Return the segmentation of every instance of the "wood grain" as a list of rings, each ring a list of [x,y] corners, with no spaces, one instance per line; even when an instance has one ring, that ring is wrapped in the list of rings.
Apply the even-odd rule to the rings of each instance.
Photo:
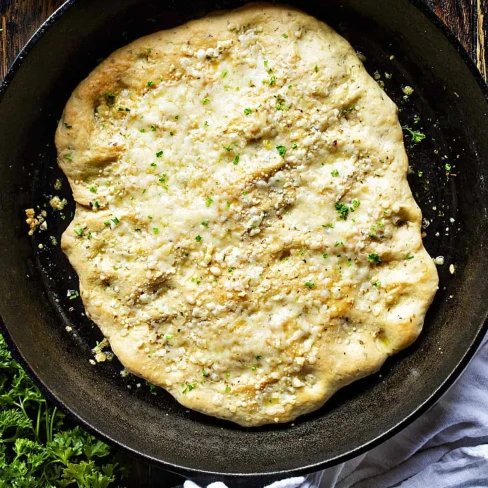
[[[426,0],[426,2],[434,11],[438,16],[452,31],[458,38],[477,65],[486,80],[488,76],[488,54],[486,50],[486,38],[488,34],[488,0]]]
[[[487,42],[488,28],[488,0],[422,0],[431,8],[459,39],[478,66],[486,80],[488,76]],[[63,3],[63,0],[0,0],[0,57],[0,83],[18,53],[42,22]],[[124,463],[128,466],[130,474],[125,486],[131,487],[152,488],[166,488],[182,482],[181,478],[121,454]]]

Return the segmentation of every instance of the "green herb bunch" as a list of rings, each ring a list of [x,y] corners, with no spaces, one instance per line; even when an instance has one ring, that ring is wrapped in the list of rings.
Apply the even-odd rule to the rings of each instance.
[[[3,337],[0,334],[0,488],[38,488],[65,487],[106,488],[110,486],[120,486],[120,481],[123,471],[116,462],[109,446],[100,441],[77,426],[69,425],[69,421],[56,407],[52,407],[22,368],[11,356]]]

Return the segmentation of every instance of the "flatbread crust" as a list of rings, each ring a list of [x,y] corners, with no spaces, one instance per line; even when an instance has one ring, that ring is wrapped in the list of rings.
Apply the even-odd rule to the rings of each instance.
[[[438,284],[437,272],[421,241],[421,215],[406,180],[408,163],[395,105],[365,70],[351,46],[325,23],[287,6],[250,5],[239,10],[217,14],[142,38],[114,52],[77,87],[67,104],[55,135],[59,165],[68,177],[77,204],[74,218],[63,235],[62,247],[79,276],[81,295],[88,315],[100,328],[126,369],[169,391],[182,405],[247,426],[290,421],[323,405],[338,389],[379,369],[387,357],[410,345],[418,336]]]

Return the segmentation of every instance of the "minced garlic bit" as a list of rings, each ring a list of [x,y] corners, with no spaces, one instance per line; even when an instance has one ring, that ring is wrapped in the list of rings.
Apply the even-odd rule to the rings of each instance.
[[[433,260],[436,265],[444,265],[445,260],[443,256],[438,256]]]
[[[454,274],[455,272],[455,268],[454,264],[452,264],[449,266],[449,270],[450,274]]]
[[[103,351],[103,349],[110,346],[109,341],[105,338],[93,348],[92,351],[94,354],[96,363],[97,362],[103,362],[107,360],[109,361],[113,359],[114,356],[112,352],[108,351]]]
[[[414,91],[414,89],[410,86],[407,85],[402,88],[403,93],[408,96],[410,96]]]
[[[63,198],[64,199],[60,199],[60,197],[56,196],[54,196],[54,197],[50,199],[49,203],[51,207],[55,210],[63,210],[67,203],[67,200]]]

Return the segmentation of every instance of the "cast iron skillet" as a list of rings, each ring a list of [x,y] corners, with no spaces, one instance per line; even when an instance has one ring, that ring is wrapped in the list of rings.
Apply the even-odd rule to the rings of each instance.
[[[93,366],[89,363],[90,349],[101,336],[97,328],[84,315],[80,299],[68,300],[66,291],[77,289],[77,277],[51,236],[58,241],[74,208],[69,186],[56,165],[53,136],[61,111],[74,87],[111,51],[142,35],[179,24],[213,10],[241,5],[240,1],[79,0],[66,3],[34,36],[6,78],[0,109],[0,253],[0,312],[11,347],[39,385],[89,430],[145,459],[187,475],[269,476],[276,477],[313,471],[334,465],[367,450],[393,435],[430,407],[461,373],[482,339],[488,306],[488,261],[487,168],[488,152],[487,88],[463,49],[439,24],[408,0],[333,0],[293,2],[297,6],[331,24],[365,55],[368,71],[380,73],[386,90],[399,105],[401,123],[426,133],[426,139],[416,145],[405,135],[412,168],[410,183],[427,221],[425,244],[433,257],[444,255],[446,264],[440,267],[440,289],[426,319],[425,329],[418,341],[405,352],[390,359],[380,373],[341,390],[322,410],[286,425],[247,429],[185,410],[162,390],[153,396],[146,384],[135,378],[121,378],[121,366],[116,360]],[[28,238],[23,209],[33,206],[48,212],[48,230]],[[65,220],[46,203],[54,193],[69,199]],[[416,90],[407,102],[403,98],[402,86],[410,85]],[[56,178],[63,179],[62,191],[53,189]],[[447,270],[452,263],[456,267],[453,275]]]

